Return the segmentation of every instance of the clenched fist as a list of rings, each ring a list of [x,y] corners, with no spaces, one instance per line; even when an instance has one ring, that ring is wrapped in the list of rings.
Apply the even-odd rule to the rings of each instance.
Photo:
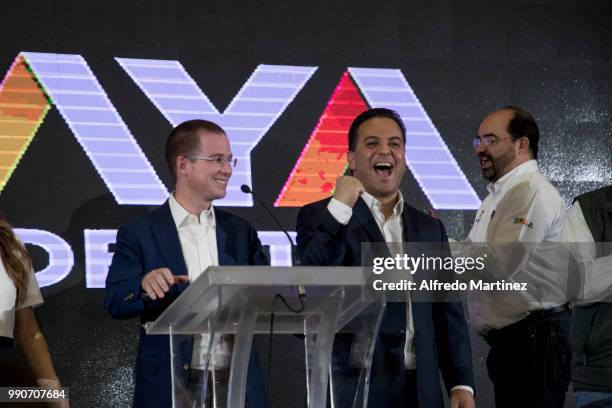
[[[158,298],[163,298],[173,285],[175,284],[190,281],[187,275],[174,276],[168,268],[158,268],[160,269],[155,269],[147,273],[143,278],[141,285],[144,290],[152,300],[156,300]]]
[[[365,190],[363,185],[357,178],[350,176],[341,176],[336,179],[336,186],[334,196],[334,198],[352,208],[359,197]]]

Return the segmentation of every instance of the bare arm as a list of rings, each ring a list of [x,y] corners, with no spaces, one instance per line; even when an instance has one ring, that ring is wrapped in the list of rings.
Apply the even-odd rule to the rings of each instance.
[[[36,378],[45,378],[49,379],[58,377],[54,369],[45,338],[41,332],[35,317],[32,307],[25,308],[16,310],[15,321],[15,335],[21,346],[32,371]]]
[[[26,307],[15,311],[15,335],[23,350],[26,358],[35,377],[40,388],[56,389],[62,387],[53,366],[51,358],[46,341],[39,327],[35,316],[32,307]],[[67,398],[54,401],[51,406],[55,408],[69,408],[69,404]]]

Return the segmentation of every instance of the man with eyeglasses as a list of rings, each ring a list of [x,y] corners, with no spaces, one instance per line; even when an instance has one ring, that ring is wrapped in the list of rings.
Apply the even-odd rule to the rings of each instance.
[[[531,284],[556,276],[560,271],[552,270],[545,265],[533,265],[528,263],[520,269],[521,277],[531,285],[526,292],[471,292],[469,299],[470,322],[491,347],[487,360],[488,374],[494,386],[496,407],[563,407],[570,376],[571,349],[569,343],[569,325],[570,309],[564,299],[540,299],[533,293],[550,289]],[[483,177],[490,182],[487,187],[489,194],[481,204],[466,242],[486,243],[490,249],[511,258],[508,247],[500,250],[499,244],[557,242],[561,240],[565,217],[565,205],[558,192],[539,171],[537,162],[539,130],[533,116],[520,108],[509,106],[488,115],[481,124],[473,143]],[[503,275],[513,269],[504,264],[495,273]]]
[[[227,135],[221,127],[206,120],[191,120],[174,127],[167,140],[165,152],[167,164],[176,184],[167,202],[155,210],[121,227],[118,231],[115,251],[106,281],[105,308],[114,318],[125,319],[139,316],[142,323],[155,320],[182,292],[190,281],[194,281],[208,266],[227,265],[268,265],[255,229],[245,220],[214,207],[213,201],[224,197],[235,164]],[[147,335],[141,326],[135,373],[134,407],[172,407],[172,387],[169,336]],[[231,337],[218,345],[210,373],[205,371],[208,336],[193,336],[192,344],[180,349],[181,372],[175,373],[195,396],[193,407],[200,407],[206,402],[197,396],[204,381],[215,381],[215,406],[224,406],[228,372],[231,353]],[[256,357],[251,353],[246,399],[248,407],[264,407],[263,386]],[[207,406],[212,406],[209,386]]]

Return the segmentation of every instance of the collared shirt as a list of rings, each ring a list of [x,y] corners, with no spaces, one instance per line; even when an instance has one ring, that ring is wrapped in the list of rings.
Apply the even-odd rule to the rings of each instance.
[[[199,217],[191,214],[180,205],[172,194],[169,199],[170,210],[174,221],[177,228],[182,251],[190,280],[193,281],[209,266],[218,266],[218,257],[216,233],[216,222],[214,210],[212,204],[209,210],[202,211]]]
[[[583,285],[582,291],[578,294],[578,298],[575,303],[579,305],[586,305],[595,302],[601,301],[612,296],[612,255],[597,258],[597,248],[592,234],[589,228],[583,213],[579,202],[575,201],[571,208],[567,212],[565,227],[563,233],[563,241],[569,245],[576,260],[579,266],[579,271]]]
[[[172,193],[169,198],[170,211],[178,232],[181,247],[190,282],[195,281],[208,266],[219,266],[216,233],[216,222],[214,210],[212,204],[209,210],[202,211],[199,216],[191,214],[179,204]],[[209,335],[195,335],[192,358],[192,368],[201,369],[205,367],[205,358],[209,339]],[[215,351],[215,358],[214,367],[219,368],[229,367],[229,359],[231,352],[228,344],[220,341]]]
[[[487,187],[489,194],[482,203],[478,211],[472,228],[467,238],[467,242],[493,244],[519,242],[524,243],[561,242],[565,216],[565,205],[558,192],[540,172],[536,160],[530,160],[513,169],[494,183],[490,183]],[[531,311],[550,308],[565,303],[560,301],[543,301],[534,294],[538,289],[537,282],[550,286],[550,282],[558,281],[555,277],[556,271],[548,270],[546,266],[527,263],[520,271],[521,281],[530,281],[526,292],[514,291],[497,292],[493,295],[485,292],[471,292],[468,301],[472,326],[481,333],[485,333],[489,330],[503,328],[527,316]],[[510,276],[510,271],[506,274],[502,276]]]
[[[365,191],[361,196],[368,207],[387,243],[398,243],[404,241],[403,234],[402,216],[404,205],[404,200],[400,191],[399,193],[399,199],[394,207],[390,216],[386,218],[382,211],[380,201],[370,194]],[[406,339],[404,349],[404,365],[407,370],[414,370],[416,367],[416,362],[414,348],[414,328],[411,304],[409,300],[409,294],[407,291],[406,314],[407,318],[406,327]],[[333,197],[328,204],[328,209],[334,218],[343,225],[347,225],[352,215],[352,208],[337,200]]]
[[[24,300],[21,304],[16,305],[17,293],[13,280],[9,276],[5,268],[4,263],[0,257],[0,337],[14,338],[14,332],[15,311],[23,308],[42,304],[43,300],[34,270],[30,268],[28,286],[26,292],[26,296]]]
[[[365,191],[361,196],[368,207],[379,227],[387,243],[396,243],[404,241],[402,217],[404,206],[404,200],[400,190],[399,192],[399,199],[392,211],[391,215],[387,219],[383,214],[380,201],[370,194]],[[412,370],[416,369],[416,358],[414,342],[414,324],[409,292],[407,292],[406,311],[406,338],[404,348],[404,366],[406,370]],[[352,208],[332,197],[327,208],[335,219],[343,225],[347,225],[352,215]],[[468,390],[473,396],[474,392],[471,386],[457,385],[450,390],[461,389]],[[397,248],[389,248],[393,251]]]

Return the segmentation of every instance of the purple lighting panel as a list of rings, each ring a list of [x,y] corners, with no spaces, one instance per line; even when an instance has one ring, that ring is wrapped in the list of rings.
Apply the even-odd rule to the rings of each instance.
[[[291,247],[285,234],[280,231],[259,231],[258,235],[263,245],[270,245],[270,258],[271,266],[292,266]],[[295,243],[296,237],[296,233],[291,231],[288,232]]]
[[[221,206],[234,206],[249,207],[253,205],[251,196],[240,192],[240,184],[252,185],[250,155],[252,150],[293,100],[318,67],[299,66],[259,65],[238,92],[223,113],[221,114],[178,61],[117,58],[115,59],[157,108],[173,126],[190,119],[205,119],[215,122],[225,129],[231,142],[234,157],[238,159],[238,167],[234,171],[229,183],[226,197],[215,203]]]
[[[97,171],[119,204],[132,205],[150,205],[163,203],[168,196],[168,192],[109,99],[84,59],[79,55],[24,52],[23,56],[49,97],[55,105],[89,158]]]
[[[47,231],[35,229],[22,229],[16,228],[14,231],[24,243],[41,247],[49,254],[49,263],[44,269],[36,272],[36,277],[40,287],[46,287],[54,284],[66,278],[71,271],[74,263],[74,256],[71,247],[60,237]]]
[[[350,73],[366,99],[371,108],[384,107],[397,111],[401,116],[406,128],[406,159],[410,170],[414,175],[419,185],[435,209],[478,209],[480,205],[480,199],[467,179],[420,102],[400,70],[396,69],[361,68],[349,68]]]
[[[86,288],[104,288],[107,275],[112,259],[113,253],[109,251],[109,245],[116,243],[117,230],[92,230],[86,229],[84,232],[85,254],[85,264]]]
[[[107,275],[112,259],[113,254],[109,250],[109,245],[116,243],[117,230],[106,229],[104,230],[84,230],[85,253],[86,265],[85,264],[86,288],[104,288]],[[259,231],[258,235],[263,245],[270,245],[270,260],[272,266],[291,266],[291,248],[284,233],[279,231]],[[289,232],[294,242],[296,238],[296,232]]]

